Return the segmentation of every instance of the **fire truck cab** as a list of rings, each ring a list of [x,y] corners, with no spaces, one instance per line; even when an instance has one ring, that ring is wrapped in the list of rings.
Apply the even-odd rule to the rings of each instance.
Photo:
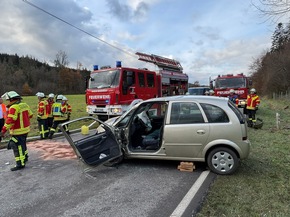
[[[248,93],[249,89],[252,84],[252,82],[250,78],[246,76],[242,73],[234,75],[233,74],[219,75],[214,80],[210,80],[210,85],[211,89],[214,89],[215,95],[216,96],[228,97],[230,94],[230,89],[234,89],[235,93],[238,97],[238,107],[243,107],[245,106]]]
[[[109,66],[99,68],[96,64],[86,83],[87,84],[86,97],[87,111],[89,115],[98,115],[98,118],[104,120],[112,117],[121,115],[135,104],[143,100],[157,97],[175,95],[183,95],[187,92],[188,82],[188,76],[182,72],[182,67],[178,61],[155,55],[150,55],[138,52],[139,60],[152,63],[158,66],[159,70],[157,71],[152,71],[145,69],[126,67],[122,67],[121,61],[116,61],[116,67],[112,68]]]

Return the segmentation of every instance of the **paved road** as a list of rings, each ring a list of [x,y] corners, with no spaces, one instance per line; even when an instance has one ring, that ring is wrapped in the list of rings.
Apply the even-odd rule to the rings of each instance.
[[[29,143],[30,158],[25,169],[11,173],[10,168],[13,163],[13,154],[11,150],[0,150],[0,213],[0,217],[23,216],[35,217],[68,216],[82,216],[115,217],[146,216],[151,217],[168,216],[191,216],[199,209],[201,200],[204,198],[206,190],[216,176],[210,172],[201,189],[196,192],[195,200],[188,199],[197,189],[193,185],[205,168],[203,164],[197,165],[197,170],[193,172],[181,172],[176,168],[180,162],[143,160],[127,160],[116,168],[101,166],[97,168],[88,168],[76,158],[68,154],[66,158],[62,158],[57,151],[59,146],[67,146],[68,151],[71,147],[63,141],[57,142],[42,140],[41,146]]]

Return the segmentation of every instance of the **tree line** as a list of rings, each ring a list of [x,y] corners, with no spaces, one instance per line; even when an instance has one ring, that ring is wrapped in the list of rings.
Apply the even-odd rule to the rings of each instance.
[[[33,95],[38,92],[43,92],[46,94],[52,93],[59,94],[79,94],[85,92],[85,78],[89,75],[90,71],[83,69],[71,69],[66,66],[68,63],[66,54],[60,51],[57,55],[55,62],[55,66],[50,66],[49,64],[38,61],[36,58],[25,56],[19,57],[16,53],[15,55],[5,54],[0,54],[0,95],[8,91],[14,90],[22,95]]]
[[[290,90],[290,24],[285,25],[282,23],[278,23],[273,33],[272,38],[272,44],[270,49],[254,60],[250,67],[253,85],[257,90],[260,95],[268,96],[272,96],[273,93],[284,93]]]

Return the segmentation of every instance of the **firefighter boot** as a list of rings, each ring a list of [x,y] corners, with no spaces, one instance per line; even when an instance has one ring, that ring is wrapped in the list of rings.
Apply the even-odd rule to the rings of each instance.
[[[17,165],[14,167],[10,168],[11,171],[15,171],[20,170],[26,167],[24,166],[26,165],[21,166]]]

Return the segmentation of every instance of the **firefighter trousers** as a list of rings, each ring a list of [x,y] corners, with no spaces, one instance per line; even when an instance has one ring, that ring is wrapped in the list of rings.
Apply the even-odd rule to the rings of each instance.
[[[51,139],[53,135],[56,131],[56,128],[57,130],[59,124],[66,122],[68,120],[54,120],[53,123],[52,127],[50,128],[49,137]],[[64,127],[66,132],[67,131],[68,133],[69,129],[68,131],[68,126],[66,125]]]
[[[39,129],[40,139],[44,139],[48,137],[49,132],[48,125],[48,120],[46,119],[38,119],[38,127]]]
[[[25,135],[13,135],[8,143],[7,148],[8,149],[12,149],[13,151],[17,167],[21,167],[25,166],[25,163],[28,159],[28,152],[26,142],[27,134],[23,134]]]

